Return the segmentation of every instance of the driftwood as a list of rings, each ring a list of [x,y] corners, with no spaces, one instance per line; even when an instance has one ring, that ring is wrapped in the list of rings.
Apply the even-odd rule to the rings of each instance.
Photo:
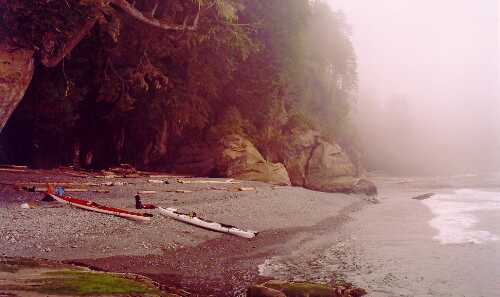
[[[81,173],[69,172],[64,172],[64,174],[69,175],[75,177],[87,178],[90,177],[88,174]]]
[[[173,190],[164,190],[161,192],[174,193],[192,193],[196,191],[200,191],[198,190],[192,190],[180,189],[177,189]]]
[[[240,181],[236,181],[233,179],[229,179],[224,181],[216,180],[186,180],[178,179],[177,182],[183,184],[237,184],[241,183]]]
[[[12,165],[6,164],[8,165],[0,165],[0,168],[20,169],[25,170],[23,169],[28,169],[28,166],[22,165]]]
[[[25,169],[21,169],[5,168],[0,168],[0,171],[7,172],[23,173],[26,173],[26,170]]]
[[[138,194],[146,194],[144,195],[149,194],[156,194],[157,192],[158,191],[144,190],[142,191],[138,191]]]
[[[144,172],[143,174],[149,177],[149,178],[156,179],[173,178],[190,178],[193,176],[183,175],[177,175],[159,174],[149,174]]]
[[[162,184],[166,182],[162,180],[151,179],[147,181],[149,182],[147,183],[158,184]]]

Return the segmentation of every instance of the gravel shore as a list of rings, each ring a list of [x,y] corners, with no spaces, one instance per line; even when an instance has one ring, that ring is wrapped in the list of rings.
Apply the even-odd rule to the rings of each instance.
[[[324,193],[293,187],[278,187],[256,182],[242,182],[238,184],[179,184],[176,178],[161,178],[169,184],[154,184],[148,182],[149,177],[135,178],[75,178],[58,171],[29,171],[22,173],[1,172],[0,178],[0,250],[3,256],[33,257],[76,262],[104,270],[145,274],[167,285],[178,286],[199,292],[199,297],[208,292],[220,296],[232,296],[245,285],[250,284],[259,278],[258,267],[267,257],[287,253],[304,240],[304,235],[333,230],[348,218],[349,213],[367,204],[363,196]],[[148,190],[157,191],[156,195],[142,195],[142,202],[168,207],[175,207],[183,211],[195,211],[200,217],[261,232],[257,238],[249,240],[205,230],[160,216],[155,210],[147,211],[155,215],[150,222],[139,222],[74,208],[54,202],[42,202],[43,193],[33,193],[15,189],[12,184],[22,182],[56,182],[101,183],[110,181],[118,184],[122,182],[127,184],[120,186],[103,186],[98,189],[109,189],[110,193],[83,192],[71,195],[110,206],[130,209],[134,208],[134,195],[139,191]],[[255,191],[232,191],[239,187],[253,187]],[[33,205],[33,209],[23,209],[20,205],[26,202]],[[180,189],[194,191],[189,193],[166,192]],[[230,190],[213,190],[213,186]]]

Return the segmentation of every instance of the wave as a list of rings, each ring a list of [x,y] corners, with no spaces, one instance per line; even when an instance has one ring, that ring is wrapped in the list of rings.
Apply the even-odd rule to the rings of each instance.
[[[443,244],[479,243],[484,243],[490,241],[498,241],[500,238],[489,230],[479,230],[476,227],[480,220],[479,211],[500,211],[500,193],[466,189],[462,189],[456,191],[451,194],[439,194],[428,200],[422,201],[425,205],[429,207],[434,215],[434,218],[429,222],[432,227],[438,230],[438,234],[433,238]]]

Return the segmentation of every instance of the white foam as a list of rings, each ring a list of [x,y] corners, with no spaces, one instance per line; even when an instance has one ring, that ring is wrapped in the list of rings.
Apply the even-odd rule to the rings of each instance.
[[[434,218],[430,221],[430,225],[434,228],[438,230],[438,234],[433,238],[443,244],[478,243],[483,243],[489,241],[495,241],[499,240],[498,235],[492,233],[488,230],[479,230],[474,228],[480,220],[477,212],[489,210],[496,211],[500,210],[500,193],[464,189],[458,190],[452,194],[440,194],[434,196],[430,199],[422,201],[425,205],[429,207],[434,214]]]

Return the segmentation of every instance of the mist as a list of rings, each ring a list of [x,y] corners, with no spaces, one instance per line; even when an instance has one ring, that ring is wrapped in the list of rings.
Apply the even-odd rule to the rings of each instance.
[[[329,0],[333,9],[342,11],[351,27],[353,41],[358,59],[359,85],[354,121],[358,126],[361,145],[364,150],[364,159],[370,169],[378,169],[401,174],[434,174],[469,173],[487,170],[498,170],[500,166],[499,29],[499,6],[496,0],[471,1],[467,0],[384,0],[375,2],[358,0]]]

